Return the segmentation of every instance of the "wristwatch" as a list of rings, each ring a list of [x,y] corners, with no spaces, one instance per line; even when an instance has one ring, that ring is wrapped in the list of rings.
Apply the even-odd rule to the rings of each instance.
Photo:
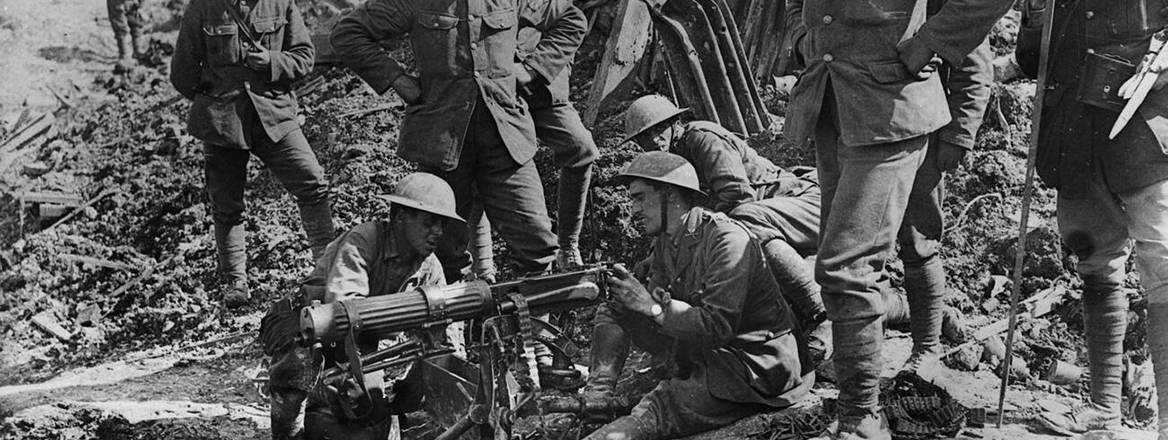
[[[663,306],[658,303],[654,303],[650,308],[650,317],[655,319],[665,313]]]

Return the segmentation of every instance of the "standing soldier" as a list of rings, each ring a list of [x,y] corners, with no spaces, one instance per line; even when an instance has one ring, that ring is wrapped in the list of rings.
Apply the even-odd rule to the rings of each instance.
[[[600,153],[591,134],[584,126],[578,113],[569,100],[571,63],[549,82],[533,82],[519,92],[531,112],[538,140],[552,150],[556,164],[560,169],[557,193],[557,235],[559,243],[556,264],[560,269],[572,269],[583,264],[579,243],[593,163]],[[495,273],[489,224],[481,214],[481,208],[476,208],[468,219],[474,228],[471,232],[472,253],[476,275],[492,279]],[[534,52],[542,36],[536,28],[525,27],[519,30],[519,52],[516,57],[522,63]]]
[[[627,357],[630,339],[656,357],[669,359],[672,377],[661,382],[626,415],[590,434],[589,440],[647,440],[681,437],[724,426],[749,415],[791,405],[804,397],[813,383],[812,376],[802,373],[789,311],[772,276],[767,271],[760,247],[743,226],[724,215],[695,205],[695,198],[702,197],[695,168],[679,155],[659,151],[640,154],[620,174],[627,182],[632,214],[644,233],[655,237],[651,260],[652,274],[646,285],[619,267],[608,281],[614,301],[598,307],[593,333],[590,381],[594,392],[610,392]]]
[[[118,53],[117,70],[121,71],[129,68],[134,59],[140,58],[142,54],[140,43],[144,18],[141,12],[141,0],[106,0],[107,9],[110,22],[116,41]]]
[[[519,88],[556,78],[570,62],[585,33],[585,17],[569,0],[507,0],[498,2],[441,0],[371,0],[340,21],[331,34],[334,46],[352,70],[379,93],[394,89],[407,104],[397,151],[405,159],[418,162],[422,169],[444,178],[454,189],[459,215],[468,218],[477,192],[487,217],[515,253],[520,272],[547,271],[558,249],[546,210],[542,184],[533,159],[536,148],[536,130],[526,104],[520,99]],[[456,227],[448,232],[438,251],[448,278],[460,279],[462,270],[470,264],[467,249],[468,228]],[[381,49],[378,41],[409,33],[419,76],[414,77]],[[519,29],[524,26],[536,28],[543,36],[522,64],[516,62]]]
[[[1018,61],[1025,72],[1034,77],[1038,68],[1041,29],[1048,13],[1054,11],[1049,68],[1037,157],[1037,173],[1047,185],[1058,189],[1057,221],[1064,244],[1079,257],[1077,269],[1083,282],[1082,307],[1090,379],[1090,401],[1068,413],[1044,413],[1039,417],[1045,426],[1067,435],[1098,429],[1110,429],[1120,424],[1124,343],[1128,312],[1125,267],[1134,245],[1136,264],[1147,301],[1147,327],[1148,341],[1158,389],[1159,439],[1168,440],[1168,152],[1168,125],[1163,124],[1168,113],[1168,91],[1161,88],[1168,80],[1162,65],[1152,67],[1160,75],[1136,114],[1113,140],[1107,137],[1125,103],[1115,92],[1148,51],[1154,34],[1168,25],[1162,2],[1143,0],[1093,0],[1072,2],[1027,2],[1017,52]]]
[[[1014,3],[1009,0],[949,0],[939,12],[926,20],[927,0],[898,0],[879,2],[787,0],[788,25],[795,46],[808,65],[792,92],[785,137],[801,144],[814,136],[823,199],[819,251],[815,270],[833,326],[834,356],[839,388],[839,420],[829,429],[829,438],[887,439],[891,436],[878,404],[881,347],[883,341],[881,291],[887,287],[885,264],[901,227],[916,174],[926,156],[929,135],[951,121],[940,79],[934,73],[936,55],[957,66],[985,37],[992,26]]]
[[[953,311],[943,305],[946,276],[940,252],[943,229],[943,173],[954,170],[968,151],[975,146],[976,136],[988,103],[993,75],[993,54],[987,37],[959,63],[943,62],[938,71],[945,88],[948,107],[952,120],[930,137],[924,160],[915,177],[903,223],[898,234],[899,256],[904,265],[904,288],[907,293],[910,329],[913,342],[912,354],[903,369],[926,374],[939,366],[943,322],[949,320]],[[946,0],[928,0],[929,16],[938,13]],[[886,311],[893,308],[886,304]]]
[[[335,234],[327,184],[323,171],[301,130],[297,118],[297,102],[290,85],[311,72],[314,51],[301,15],[293,0],[192,0],[184,13],[171,66],[170,81],[185,98],[193,100],[188,118],[188,132],[204,141],[206,187],[211,203],[220,271],[224,286],[223,302],[229,307],[241,306],[249,301],[246,270],[246,246],[243,219],[247,164],[251,154],[256,155],[297,201],[303,226],[310,242],[314,258],[319,256]]]

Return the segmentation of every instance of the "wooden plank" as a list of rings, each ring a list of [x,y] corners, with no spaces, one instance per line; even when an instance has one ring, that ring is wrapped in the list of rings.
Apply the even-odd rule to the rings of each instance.
[[[593,79],[589,94],[588,104],[584,110],[583,119],[584,124],[590,127],[594,124],[600,112],[609,102],[612,93],[619,87],[633,77],[637,66],[645,56],[651,39],[650,30],[650,18],[646,3],[656,6],[663,4],[665,0],[621,0],[618,6],[602,57]]]
[[[67,342],[71,340],[73,335],[63,327],[46,311],[33,316],[32,319],[32,323],[37,327],[49,334],[63,341]]]
[[[25,203],[51,203],[73,207],[80,206],[82,202],[81,197],[73,194],[67,194],[62,192],[38,191],[26,191],[20,194],[19,199]]]
[[[64,261],[86,265],[109,268],[117,270],[130,270],[134,269],[134,266],[124,263],[115,262],[98,258],[91,257],[73,254],[62,254],[58,257]]]
[[[20,129],[12,136],[0,144],[0,153],[15,150],[35,140],[48,131],[55,121],[55,117],[50,113],[46,113],[37,118],[29,124]]]

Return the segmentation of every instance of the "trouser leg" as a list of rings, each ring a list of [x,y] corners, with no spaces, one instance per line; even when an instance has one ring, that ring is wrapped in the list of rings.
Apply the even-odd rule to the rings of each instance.
[[[1091,403],[1101,411],[1118,417],[1120,411],[1123,341],[1126,330],[1127,301],[1122,286],[1125,276],[1125,265],[1131,250],[1126,218],[1120,200],[1100,184],[1087,185],[1084,192],[1061,191],[1058,200],[1058,223],[1063,241],[1079,258],[1078,270],[1084,284],[1082,298],[1084,329],[1088,353],[1091,387]]]
[[[313,349],[293,345],[283,352],[273,356],[269,369],[269,382],[271,410],[270,415],[273,440],[297,439],[301,437],[304,427],[304,415],[308,392],[314,385],[321,361],[320,356]]]
[[[314,260],[323,254],[326,247],[335,237],[335,229],[328,190],[328,184],[321,166],[301,130],[297,129],[275,143],[261,134],[262,139],[256,141],[254,154],[261,159],[273,175],[296,200],[303,226],[310,245]]]
[[[559,265],[568,268],[583,263],[579,251],[579,241],[592,171],[592,164],[599,155],[599,151],[591,134],[584,126],[579,115],[569,102],[553,100],[549,94],[541,94],[528,100],[538,139],[553,151],[555,162],[561,170],[557,187],[557,222],[556,229],[560,251]]]
[[[211,207],[218,260],[218,271],[222,280],[230,284],[241,282],[246,283],[246,239],[243,218],[245,205],[244,196],[244,188],[246,184],[246,168],[250,153],[246,150],[220,147],[212,145],[204,145],[205,185]]]
[[[1136,264],[1148,303],[1147,333],[1149,349],[1154,368],[1157,390],[1160,440],[1168,440],[1168,181],[1162,181],[1122,196],[1128,214],[1130,235],[1135,240]]]
[[[902,222],[916,172],[925,157],[928,137],[922,136],[895,143],[865,146],[846,146],[839,143],[837,115],[831,105],[833,98],[827,97],[816,134],[817,160],[823,197],[819,254],[816,263],[816,279],[821,286],[828,317],[832,320],[838,381],[841,385],[840,404],[841,414],[877,413],[880,366],[879,348],[883,338],[880,319],[883,313],[881,291],[886,288],[887,276],[884,266]]]
[[[632,409],[630,414],[602,427],[588,436],[587,440],[652,440],[684,437],[728,425],[744,417],[774,409],[763,405],[739,403],[717,398],[710,394],[706,382],[715,378],[698,377],[689,379],[671,379],[661,382]]]
[[[944,228],[941,202],[943,192],[942,173],[937,163],[937,145],[930,145],[924,161],[917,171],[904,220],[898,235],[905,274],[904,285],[910,310],[910,328],[913,341],[913,353],[918,354],[939,351],[941,331],[945,277],[943,265],[939,254],[941,236]]]
[[[790,305],[797,318],[804,323],[813,322],[825,318],[826,311],[824,307],[819,285],[814,281],[814,274],[810,265],[788,244],[783,240],[776,239],[768,241],[764,246],[763,250],[769,267],[785,298]]]

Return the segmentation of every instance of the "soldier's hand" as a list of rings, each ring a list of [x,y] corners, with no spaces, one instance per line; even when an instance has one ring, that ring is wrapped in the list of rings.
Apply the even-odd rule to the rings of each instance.
[[[245,60],[246,65],[254,70],[264,71],[270,69],[271,63],[271,58],[270,51],[262,49],[256,49],[252,50],[249,50],[246,55]]]
[[[942,60],[930,49],[924,44],[913,38],[911,38],[898,44],[897,48],[901,62],[906,68],[916,79],[921,80],[927,79],[935,73]]]
[[[1166,85],[1168,85],[1168,57],[1158,57],[1149,63],[1149,71],[1158,74],[1158,77],[1153,85],[1153,89],[1158,90],[1162,88]]]
[[[392,87],[399,96],[408,104],[417,104],[421,96],[421,90],[419,82],[415,77],[406,74],[402,74],[393,82]]]
[[[622,265],[617,265],[613,267],[612,275],[607,280],[613,298],[626,309],[638,313],[646,315],[650,315],[652,305],[656,303],[653,298],[643,284],[639,281]]]
[[[938,141],[937,162],[941,171],[951,171],[957,168],[961,163],[968,149],[952,143],[944,141]]]
[[[515,75],[517,83],[519,87],[523,87],[531,83],[534,79],[534,77],[530,71],[521,64],[517,64],[517,68],[513,70],[515,70]]]

